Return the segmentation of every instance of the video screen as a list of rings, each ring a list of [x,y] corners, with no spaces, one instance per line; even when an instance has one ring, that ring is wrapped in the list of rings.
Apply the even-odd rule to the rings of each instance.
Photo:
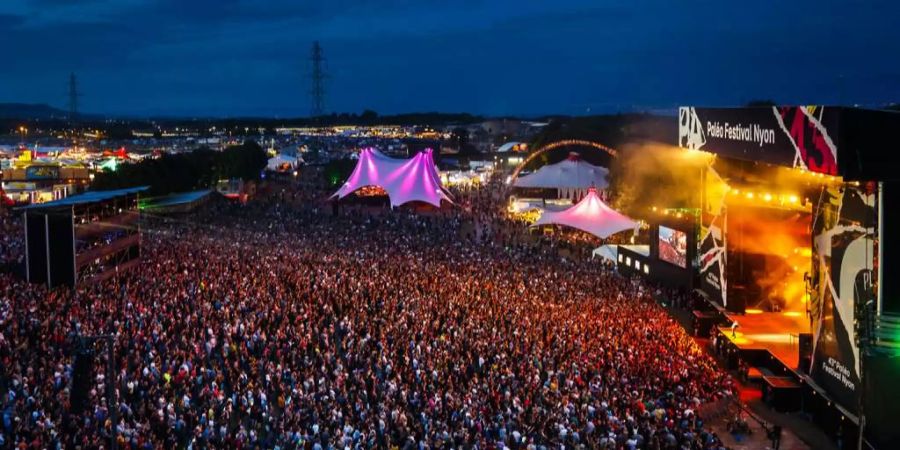
[[[660,259],[686,269],[687,259],[687,235],[683,232],[663,226],[659,226],[659,251]]]

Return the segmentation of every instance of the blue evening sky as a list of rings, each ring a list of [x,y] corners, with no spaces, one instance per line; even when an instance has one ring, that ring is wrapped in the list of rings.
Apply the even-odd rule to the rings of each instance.
[[[271,116],[306,116],[309,112],[309,52],[312,41],[321,40],[327,59],[327,111],[358,112],[368,107],[384,114],[417,111],[467,112],[490,115],[578,114],[643,110],[668,110],[680,104],[736,106],[754,99],[771,99],[784,104],[805,103],[879,105],[900,99],[900,1],[732,1],[474,0],[435,1],[421,0],[1,0],[0,5],[0,102],[46,103],[65,108],[69,72],[78,74],[83,112],[136,115]]]

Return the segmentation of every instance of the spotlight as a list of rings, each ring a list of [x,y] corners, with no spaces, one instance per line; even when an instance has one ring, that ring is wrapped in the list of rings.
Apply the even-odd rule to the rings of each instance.
[[[767,202],[770,202],[772,199],[772,195],[768,193],[767,192],[764,196],[764,200]]]
[[[754,197],[754,193],[752,192],[747,192],[746,194],[746,198],[751,199],[755,198]]]
[[[799,199],[798,198],[796,195],[790,195],[788,198],[789,202],[792,203],[797,203]]]

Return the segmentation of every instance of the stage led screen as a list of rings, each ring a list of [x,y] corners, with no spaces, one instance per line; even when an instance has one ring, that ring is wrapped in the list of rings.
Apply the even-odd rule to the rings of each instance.
[[[660,259],[686,269],[687,259],[687,236],[684,232],[663,226],[659,226],[659,251]]]

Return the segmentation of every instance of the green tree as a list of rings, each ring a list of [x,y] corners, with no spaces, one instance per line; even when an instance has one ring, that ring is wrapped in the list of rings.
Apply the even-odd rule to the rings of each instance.
[[[337,186],[349,178],[356,164],[357,160],[347,159],[342,159],[340,160],[332,160],[326,163],[324,170],[325,177],[330,186]]]
[[[242,145],[232,146],[228,147],[223,151],[218,163],[220,179],[235,178],[241,178],[246,181],[249,180],[258,179],[261,172],[266,166],[268,159],[264,150],[254,141],[247,140]]]
[[[245,180],[257,179],[267,162],[267,154],[256,142],[248,141],[241,145],[229,147],[224,152],[218,152],[202,146],[190,153],[182,154],[168,154],[156,159],[147,159],[134,164],[121,164],[116,171],[99,173],[96,178],[92,187],[99,190],[141,186],[150,186],[150,195],[161,195],[176,192],[181,192],[212,187],[218,179],[241,178]]]

